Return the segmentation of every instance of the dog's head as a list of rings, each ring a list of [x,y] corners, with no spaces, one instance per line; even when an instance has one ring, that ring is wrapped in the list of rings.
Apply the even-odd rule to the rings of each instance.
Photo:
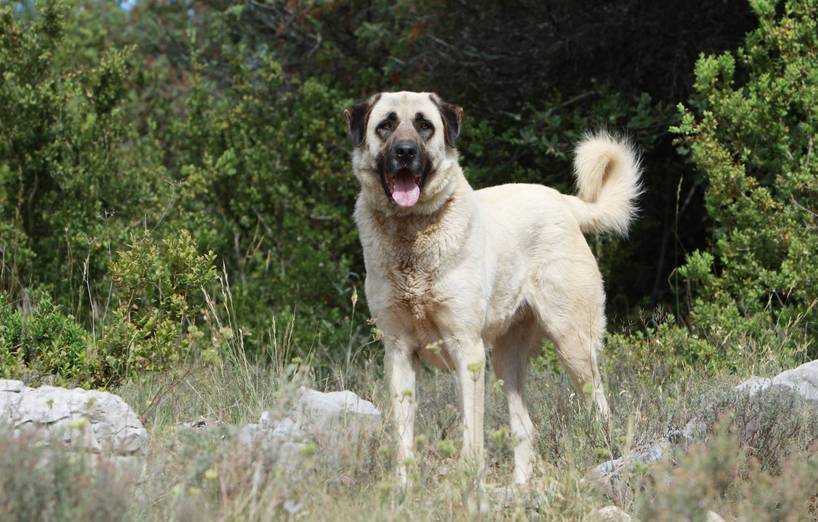
[[[449,183],[449,172],[457,162],[456,141],[460,132],[463,113],[462,108],[445,102],[433,93],[396,92],[378,94],[344,111],[350,136],[354,144],[353,159],[353,170],[367,196],[379,205],[408,209],[418,207],[435,199]]]

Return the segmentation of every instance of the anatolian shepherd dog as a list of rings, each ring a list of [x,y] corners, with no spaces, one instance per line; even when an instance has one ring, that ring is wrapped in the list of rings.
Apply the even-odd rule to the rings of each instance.
[[[579,395],[588,396],[603,417],[610,416],[595,356],[603,343],[605,325],[603,284],[597,263],[582,233],[609,231],[624,235],[635,212],[634,201],[640,193],[640,166],[633,148],[603,133],[587,136],[576,148],[575,173],[578,195],[565,195],[539,184],[509,184],[473,191],[458,162],[456,143],[461,130],[463,110],[431,93],[399,92],[378,94],[344,112],[353,143],[352,166],[361,187],[354,214],[365,256],[367,303],[385,344],[385,367],[397,437],[398,475],[406,483],[406,462],[413,457],[415,409],[415,374],[419,360],[457,372],[463,427],[462,456],[482,464],[485,354],[490,349],[493,367],[507,398],[514,444],[514,483],[525,483],[532,476],[535,432],[523,397],[528,360],[550,338]]]

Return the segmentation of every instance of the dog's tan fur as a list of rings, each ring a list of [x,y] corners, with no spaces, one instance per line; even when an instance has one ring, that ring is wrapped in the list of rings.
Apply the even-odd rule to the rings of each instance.
[[[565,195],[541,185],[510,184],[474,191],[465,180],[454,144],[463,111],[428,93],[383,93],[345,112],[352,134],[358,137],[353,153],[353,171],[362,186],[355,210],[367,270],[366,293],[372,316],[384,334],[386,371],[392,402],[392,414],[398,437],[398,471],[403,480],[407,479],[404,463],[413,456],[415,401],[415,370],[420,358],[438,367],[451,368],[458,374],[463,425],[463,456],[482,462],[485,357],[490,348],[496,376],[502,380],[509,407],[511,428],[514,436],[514,482],[525,483],[532,474],[534,430],[522,395],[528,361],[547,337],[554,342],[559,356],[580,394],[588,394],[602,416],[610,415],[595,357],[602,345],[605,325],[603,281],[582,232],[613,231],[624,235],[634,212],[633,202],[639,192],[639,164],[631,147],[604,134],[590,135],[577,147],[575,170],[579,191],[578,196]],[[396,205],[382,184],[378,157],[398,139],[417,141],[432,166],[416,204],[407,209]],[[412,122],[420,113],[434,126],[434,134],[425,139]],[[379,125],[389,114],[396,124],[388,137]]]

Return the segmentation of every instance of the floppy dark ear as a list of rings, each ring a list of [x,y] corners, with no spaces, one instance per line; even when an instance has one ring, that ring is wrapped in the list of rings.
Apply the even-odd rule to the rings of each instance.
[[[349,108],[345,109],[343,113],[346,120],[349,134],[354,146],[359,146],[363,144],[365,134],[366,116],[369,110],[369,106],[368,102],[364,102],[355,105]]]
[[[347,123],[349,135],[352,140],[355,147],[361,146],[365,141],[366,133],[366,129],[370,112],[372,107],[381,95],[377,95],[369,99],[344,110],[343,114]]]
[[[457,139],[460,134],[464,112],[462,107],[446,102],[434,93],[431,97],[432,101],[436,104],[441,114],[444,125],[444,134],[446,146],[455,147]]]

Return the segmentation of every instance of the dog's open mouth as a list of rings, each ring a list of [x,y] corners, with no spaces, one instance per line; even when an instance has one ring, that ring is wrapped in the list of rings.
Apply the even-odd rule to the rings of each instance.
[[[404,168],[392,173],[384,173],[384,180],[389,193],[395,203],[401,207],[407,208],[415,205],[419,199],[422,180],[422,175],[413,173],[408,169]]]

